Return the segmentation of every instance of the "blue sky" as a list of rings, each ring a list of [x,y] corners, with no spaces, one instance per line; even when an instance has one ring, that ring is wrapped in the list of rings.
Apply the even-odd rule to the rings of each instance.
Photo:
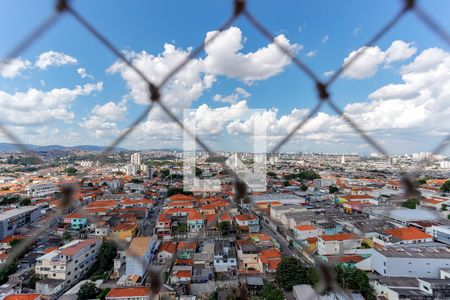
[[[4,124],[28,142],[39,144],[109,144],[144,108],[143,103],[134,97],[139,90],[138,83],[127,75],[119,65],[115,72],[107,71],[116,61],[115,57],[87,32],[70,15],[65,15],[51,30],[19,57],[25,66],[14,74],[0,75],[0,102],[5,108],[2,117]],[[448,47],[413,15],[408,15],[373,48],[373,57],[363,57],[360,69],[341,78],[331,87],[332,98],[391,152],[399,153],[430,150],[430,145],[436,144],[450,128],[446,125],[445,86],[449,77]],[[242,49],[238,49],[240,65],[221,61],[221,53],[230,43],[225,39],[222,46],[217,46],[208,64],[205,51],[186,73],[194,77],[183,83],[190,85],[202,84],[200,91],[189,96],[187,100],[179,99],[185,90],[177,88],[169,104],[177,106],[180,117],[182,108],[195,108],[206,104],[208,108],[202,118],[214,117],[213,109],[240,104],[239,109],[264,109],[274,112],[257,120],[268,125],[271,143],[278,141],[317,101],[313,82],[290,63],[280,64],[280,55],[274,52],[264,53],[259,50],[271,44],[244,19],[240,17],[229,36],[230,40],[241,39]],[[282,35],[298,56],[322,78],[327,79],[325,73],[337,69],[350,54],[358,49],[400,9],[402,1],[285,1],[281,7],[279,1],[254,1],[248,1],[249,10],[275,35]],[[117,46],[138,63],[162,54],[165,44],[173,44],[176,52],[181,55],[204,40],[207,33],[215,29],[227,19],[232,9],[232,1],[181,1],[170,1],[73,1],[74,7]],[[368,152],[374,151],[342,125],[325,106],[321,113],[304,132],[300,132],[283,150],[289,151]],[[14,45],[52,12],[54,2],[2,1],[0,12],[0,57],[5,56]],[[158,127],[149,120],[122,145],[131,148],[152,148],[180,146],[181,134],[156,110],[152,120],[158,120]],[[244,122],[230,130],[230,117],[218,124],[213,122],[206,124],[216,130],[204,128],[204,138],[213,143],[216,149],[239,150],[248,138]],[[445,28],[450,28],[450,2],[443,1],[426,1],[425,10]],[[41,100],[42,95],[56,89],[75,90],[77,85],[82,87],[55,109],[53,95]],[[402,93],[393,95],[384,89],[375,96],[369,97],[374,92],[392,84],[402,85]],[[53,51],[53,61],[38,67],[39,55]],[[436,84],[425,87],[416,84],[422,75]],[[419,63],[429,57],[434,58],[426,71],[420,70]],[[405,66],[417,62],[405,75],[414,82],[404,85]],[[160,77],[165,72],[152,69],[146,64],[148,73]],[[402,116],[395,112],[400,106],[411,112]],[[65,58],[64,63],[55,63],[55,53]],[[34,113],[33,122],[20,120]],[[50,106],[41,111],[40,100]],[[369,109],[378,110],[378,114],[368,115]],[[30,96],[30,89],[35,89],[37,95]],[[208,76],[214,77],[213,83],[208,83]],[[432,81],[437,75],[443,82]],[[88,74],[82,78],[80,68]],[[145,58],[137,55],[145,50]],[[280,122],[284,115],[288,124]],[[245,63],[254,70],[246,70]],[[18,105],[32,101],[32,105]],[[234,97],[223,99],[234,92]],[[330,129],[339,129],[331,135]],[[293,114],[294,108],[302,111]]]

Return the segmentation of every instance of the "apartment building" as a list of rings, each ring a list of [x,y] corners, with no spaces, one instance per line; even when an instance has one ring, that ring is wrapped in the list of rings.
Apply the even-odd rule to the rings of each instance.
[[[42,197],[53,194],[58,192],[58,189],[56,184],[49,182],[45,183],[39,183],[31,184],[26,187],[27,196],[31,197],[35,197],[37,198]]]
[[[37,220],[41,215],[41,210],[39,206],[26,206],[18,208],[7,210],[0,212],[0,240],[6,237],[14,234],[18,228]]]
[[[80,280],[81,280],[95,262],[99,253],[101,245],[101,241],[97,239],[89,239],[85,240],[75,240],[36,259],[35,273],[45,278],[41,281],[36,282],[36,292],[46,295],[53,295],[72,286]]]

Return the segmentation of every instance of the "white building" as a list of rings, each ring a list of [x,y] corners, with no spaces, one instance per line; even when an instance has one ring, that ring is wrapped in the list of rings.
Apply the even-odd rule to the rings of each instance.
[[[18,228],[36,220],[41,217],[41,211],[40,206],[23,206],[23,207],[7,210],[0,213],[0,240],[8,236],[13,235]]]
[[[79,163],[81,167],[92,167],[94,166],[94,162],[92,161],[80,161]]]
[[[399,276],[410,277],[433,278],[440,278],[440,273],[441,269],[450,268],[450,253],[447,247],[437,243],[428,243],[430,244],[419,245],[415,244],[398,246],[392,246],[374,250],[372,257],[372,269],[384,276]]]
[[[160,244],[156,235],[155,235],[151,237],[137,237],[132,240],[130,245],[126,252],[126,276],[137,275],[143,277],[151,260],[152,260],[153,254]]]
[[[362,239],[354,234],[350,233],[342,233],[338,234],[318,236],[318,255],[336,255],[343,254],[354,253],[356,249],[361,247]]]
[[[237,270],[237,255],[235,247],[231,243],[227,241],[217,241],[214,246],[214,268],[215,272],[232,272]]]
[[[434,237],[435,240],[444,243],[448,245],[450,245],[450,226],[446,225],[441,225],[439,226],[433,226],[426,228],[426,232]]]
[[[131,159],[130,163],[133,165],[140,165],[141,163],[141,157],[140,153],[134,153],[131,155]]]
[[[306,211],[307,209],[306,207],[299,205],[279,205],[275,206],[271,206],[270,209],[270,218],[277,221],[281,221],[281,217],[286,214],[288,213],[292,213]]]
[[[59,248],[36,259],[35,273],[43,277],[42,282],[38,281],[36,285],[36,292],[48,295],[56,294],[59,290],[49,290],[49,279],[53,281],[51,285],[63,290],[68,289],[82,279],[89,270],[96,260],[99,253],[102,242],[97,239],[89,239],[85,240],[75,240]]]
[[[57,187],[54,183],[49,182],[47,183],[39,183],[31,184],[26,187],[27,196],[32,197],[42,197],[53,194],[58,192],[58,188]]]
[[[450,161],[441,161],[439,162],[440,168],[446,169],[450,169]]]

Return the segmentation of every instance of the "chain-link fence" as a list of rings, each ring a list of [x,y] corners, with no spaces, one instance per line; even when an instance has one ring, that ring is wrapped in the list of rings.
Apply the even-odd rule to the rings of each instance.
[[[428,28],[448,45],[450,45],[450,34],[443,28],[419,5],[419,1],[411,0],[403,0],[401,8],[375,35],[362,46],[361,50],[351,57],[330,76],[327,81],[322,81],[319,77],[310,67],[288,48],[280,43],[275,37],[253,14],[249,9],[245,0],[233,0],[233,9],[228,19],[217,29],[213,35],[193,49],[187,57],[156,83],[150,80],[145,71],[140,69],[117,48],[111,40],[104,35],[73,7],[71,2],[67,0],[58,0],[54,8],[54,13],[38,26],[9,52],[3,59],[4,63],[0,65],[0,71],[8,65],[13,59],[18,57],[37,41],[51,28],[58,25],[59,20],[63,17],[72,18],[109,51],[121,61],[130,69],[147,85],[148,93],[148,104],[139,116],[105,150],[104,154],[111,152],[117,146],[144,121],[155,106],[159,106],[163,112],[185,132],[193,138],[200,147],[211,155],[215,155],[211,148],[202,140],[187,129],[182,122],[162,100],[163,90],[171,81],[177,73],[184,69],[191,59],[195,58],[211,43],[235,22],[239,18],[245,19],[261,34],[292,60],[293,64],[313,82],[316,88],[317,102],[305,117],[283,138],[269,152],[276,153],[313,117],[326,105],[342,118],[357,134],[377,151],[387,157],[389,154],[384,147],[366,132],[347,114],[341,109],[331,95],[331,89],[333,85],[347,69],[363,56],[367,49],[376,43],[397,25],[399,21],[409,14],[413,14]],[[8,258],[1,268],[6,268],[25,252],[27,248],[46,232],[52,221],[65,214],[69,208],[80,212],[94,222],[98,220],[81,207],[73,203],[73,186],[62,189],[61,207],[50,216],[46,225],[31,233],[27,239],[22,242]],[[329,266],[318,263],[321,279],[317,292],[340,289],[332,275]],[[223,167],[234,177],[234,201],[239,204],[242,199],[248,197],[246,184],[238,178],[237,174],[223,163]],[[39,155],[28,148],[16,134],[0,123],[0,132],[8,139],[18,146],[20,151],[39,157]],[[149,269],[150,298],[157,294],[163,283],[161,275]],[[415,194],[414,186],[409,176],[404,171],[400,169],[406,195]],[[432,150],[432,154],[441,153],[448,146],[450,139],[450,134]],[[112,234],[111,238],[120,245],[121,241]],[[231,203],[227,210],[236,204]],[[0,34],[7,34],[3,29]]]

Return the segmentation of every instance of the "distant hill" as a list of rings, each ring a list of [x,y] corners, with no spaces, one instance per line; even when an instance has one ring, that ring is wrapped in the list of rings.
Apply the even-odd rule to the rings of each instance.
[[[25,144],[25,147],[33,151],[68,151],[79,150],[99,152],[103,151],[107,148],[106,146],[86,145],[69,146],[53,145],[47,145],[43,146],[30,144]],[[17,144],[7,143],[0,143],[0,152],[19,152],[20,150]],[[128,149],[124,148],[116,147],[113,151],[128,151]]]

